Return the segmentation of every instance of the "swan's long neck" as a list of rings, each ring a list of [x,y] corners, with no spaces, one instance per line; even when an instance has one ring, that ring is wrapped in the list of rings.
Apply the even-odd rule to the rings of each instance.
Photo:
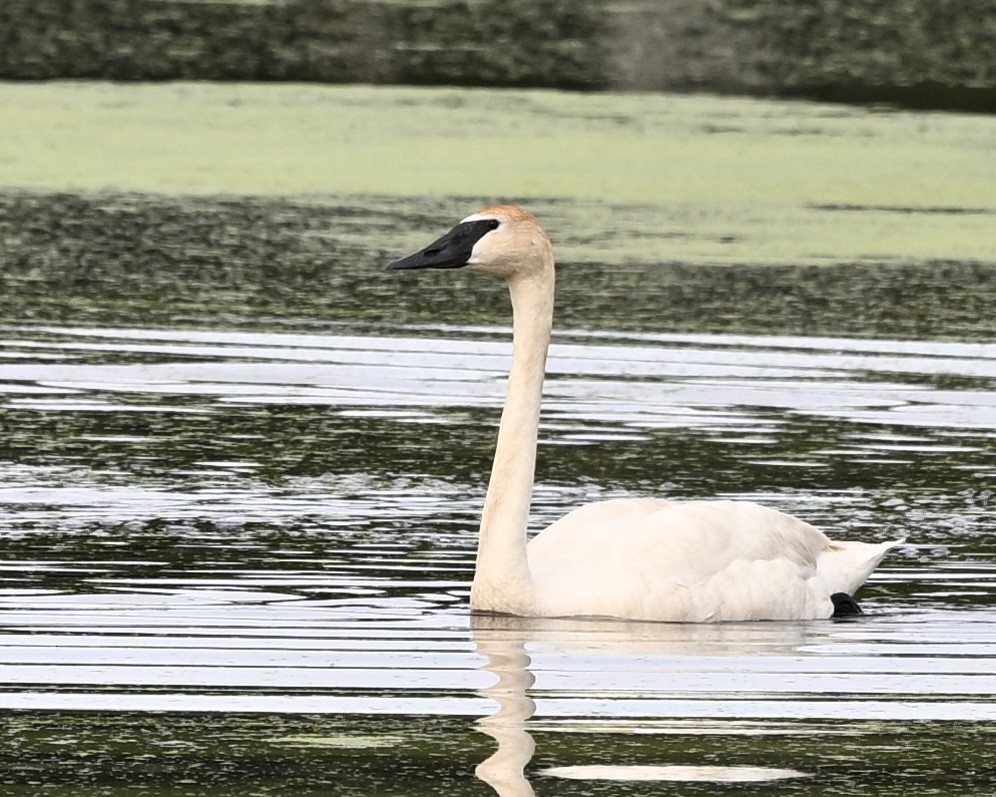
[[[508,280],[513,310],[513,356],[492,470],[482,515],[475,575],[470,606],[479,610],[529,615],[533,600],[533,589],[526,556],[526,532],[534,478],[538,429],[546,360],[551,335],[554,293],[554,273],[551,261],[549,267],[527,276],[516,276]]]

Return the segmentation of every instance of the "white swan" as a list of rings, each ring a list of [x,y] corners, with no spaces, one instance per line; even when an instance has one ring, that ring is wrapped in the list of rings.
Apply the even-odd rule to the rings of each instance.
[[[586,616],[644,620],[690,622],[828,618],[861,611],[851,597],[889,550],[901,541],[878,544],[833,541],[814,527],[787,514],[751,503],[735,501],[677,501],[648,498],[609,500],[583,506],[552,524],[527,544],[527,524],[533,484],[542,390],[553,316],[555,274],[552,244],[534,216],[519,207],[501,204],[474,213],[423,250],[390,264],[394,270],[463,267],[499,276],[507,281],[513,306],[513,357],[491,475],[482,515],[470,607],[476,611],[543,617]]]

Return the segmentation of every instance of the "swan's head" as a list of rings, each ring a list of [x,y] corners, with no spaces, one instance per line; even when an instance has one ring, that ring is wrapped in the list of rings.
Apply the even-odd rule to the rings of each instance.
[[[404,270],[429,268],[448,269],[465,267],[509,279],[541,273],[553,267],[552,247],[546,234],[534,216],[521,208],[511,205],[499,205],[486,208],[465,218],[447,233],[423,249],[390,264],[389,269]]]

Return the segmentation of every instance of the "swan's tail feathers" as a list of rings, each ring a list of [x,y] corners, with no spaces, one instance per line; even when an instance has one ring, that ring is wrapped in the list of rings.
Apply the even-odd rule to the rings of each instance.
[[[820,555],[817,564],[817,569],[833,593],[843,593],[848,597],[852,596],[861,586],[890,550],[904,542],[904,539],[875,544],[856,542],[835,542]]]

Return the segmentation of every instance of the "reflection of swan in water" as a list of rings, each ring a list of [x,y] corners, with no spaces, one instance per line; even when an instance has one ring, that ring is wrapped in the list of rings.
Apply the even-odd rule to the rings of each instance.
[[[493,714],[478,721],[480,729],[498,743],[498,749],[475,769],[478,777],[491,786],[500,797],[533,797],[534,792],[524,773],[534,751],[534,740],[526,728],[526,722],[535,712],[535,703],[526,693],[536,680],[529,669],[530,661],[521,635],[498,628],[479,628],[475,621],[475,638],[478,652],[488,658],[484,668],[498,678],[497,682],[481,692],[498,703],[498,710]]]
[[[535,683],[526,644],[572,656],[595,652],[639,656],[649,653],[684,655],[753,655],[790,652],[815,636],[813,626],[798,624],[774,626],[770,624],[701,625],[530,618],[477,615],[472,617],[472,629],[477,651],[488,659],[482,668],[495,676],[498,681],[480,692],[498,704],[497,712],[478,721],[479,728],[497,742],[499,748],[476,768],[476,774],[501,797],[534,797],[534,789],[525,774],[536,745],[526,726],[537,706],[527,692]],[[563,766],[546,769],[538,774],[583,780],[642,780],[740,782],[763,781],[806,776],[794,770],[744,766],[720,766],[599,764]]]
[[[393,269],[454,268],[464,267],[502,277],[509,286],[513,309],[513,355],[490,481],[483,509],[471,605],[476,610],[530,617],[610,617],[639,620],[698,622],[770,619],[820,619],[859,611],[852,597],[893,544],[832,541],[811,525],[781,512],[744,501],[676,501],[648,498],[601,501],[575,509],[526,544],[526,529],[533,485],[541,399],[553,319],[554,259],[550,241],[534,217],[520,208],[503,204],[474,213],[425,249],[393,263]]]

